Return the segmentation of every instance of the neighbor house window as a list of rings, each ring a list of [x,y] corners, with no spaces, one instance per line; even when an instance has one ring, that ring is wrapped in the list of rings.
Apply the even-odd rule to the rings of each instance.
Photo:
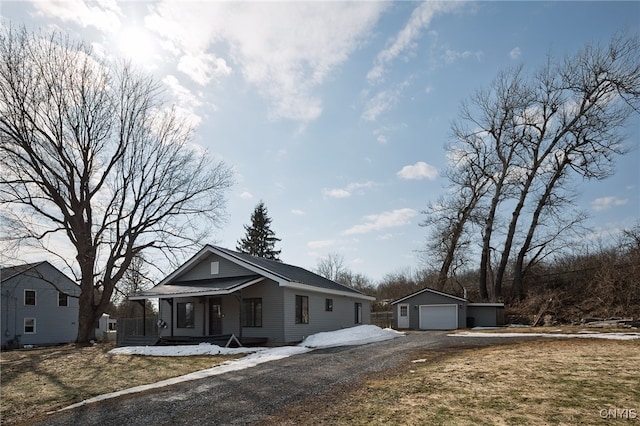
[[[24,333],[27,334],[35,334],[36,332],[36,319],[34,318],[25,318],[24,321]]]
[[[333,311],[333,299],[326,299],[325,302],[325,310],[329,312]]]
[[[27,305],[35,306],[36,304],[36,291],[34,290],[25,290],[24,293],[24,304]]]
[[[362,324],[362,303],[355,303],[355,323],[358,324]]]
[[[184,303],[177,303],[177,328],[195,328],[195,306],[193,302],[186,302]]]
[[[242,327],[262,327],[262,302],[261,298],[250,298],[242,300],[243,307],[242,318]]]
[[[58,292],[58,306],[63,307],[64,307],[68,306],[68,295],[64,293],[60,292]]]
[[[295,324],[309,324],[309,305],[308,296],[304,296],[296,295],[295,314]]]

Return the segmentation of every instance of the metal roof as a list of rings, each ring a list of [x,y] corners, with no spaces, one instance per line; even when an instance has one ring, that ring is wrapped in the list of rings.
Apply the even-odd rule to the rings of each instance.
[[[151,289],[137,292],[135,295],[129,297],[130,300],[139,300],[149,298],[177,296],[184,297],[191,296],[224,295],[229,294],[235,291],[262,281],[263,277],[254,275],[239,277],[184,281],[161,285],[156,286]]]

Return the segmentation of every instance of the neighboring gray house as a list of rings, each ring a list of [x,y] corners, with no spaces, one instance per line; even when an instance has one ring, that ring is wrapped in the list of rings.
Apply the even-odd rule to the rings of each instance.
[[[77,336],[78,306],[79,286],[47,261],[1,268],[0,276],[1,309],[0,313],[1,333],[1,347],[18,347],[22,345],[47,345],[74,342]]]
[[[161,337],[201,337],[232,334],[241,339],[262,339],[274,344],[298,342],[315,333],[335,330],[370,323],[371,303],[375,298],[301,268],[276,261],[253,256],[211,245],[207,245],[188,261],[150,290],[140,292],[130,296],[129,300],[142,300],[154,298],[159,300],[159,321],[167,325],[159,330]]]
[[[504,303],[469,303],[467,299],[437,291],[427,288],[419,291],[392,302],[393,316],[393,328],[400,329],[448,330],[478,326],[497,326],[504,324]]]

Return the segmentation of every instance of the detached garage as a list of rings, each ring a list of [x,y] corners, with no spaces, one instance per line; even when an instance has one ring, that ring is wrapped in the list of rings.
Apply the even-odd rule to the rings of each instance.
[[[393,327],[399,329],[448,330],[477,326],[496,326],[502,324],[504,305],[499,303],[483,304],[469,303],[466,299],[427,288],[392,302],[393,314]]]

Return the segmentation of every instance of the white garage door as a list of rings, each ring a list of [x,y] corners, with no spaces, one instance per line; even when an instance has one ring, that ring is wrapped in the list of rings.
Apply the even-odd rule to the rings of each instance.
[[[420,329],[433,330],[450,330],[458,328],[458,319],[457,304],[451,304],[449,305],[421,305],[419,310],[420,314],[419,323]]]

